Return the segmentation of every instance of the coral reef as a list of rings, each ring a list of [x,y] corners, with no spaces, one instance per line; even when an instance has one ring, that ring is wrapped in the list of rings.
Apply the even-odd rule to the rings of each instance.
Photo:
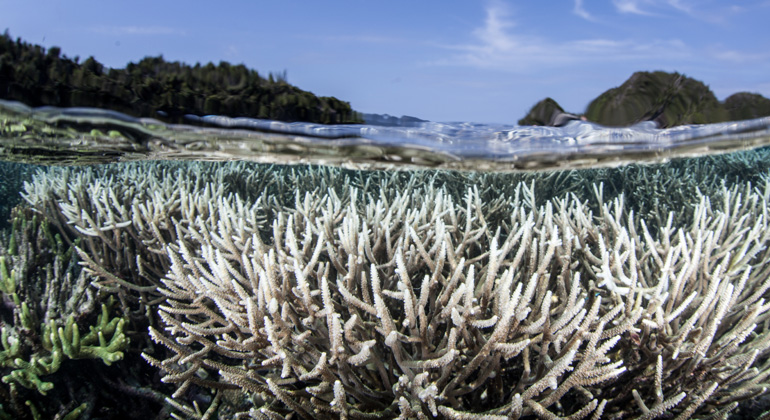
[[[168,373],[164,381],[181,384],[177,397],[193,384],[222,388],[236,386],[251,392],[256,406],[248,415],[257,418],[272,418],[293,412],[304,418],[434,417],[440,413],[447,418],[517,418],[530,415],[541,417],[653,418],[667,411],[685,418],[696,412],[727,413],[735,401],[763,393],[767,375],[766,353],[770,335],[762,326],[770,308],[762,298],[768,288],[766,244],[770,236],[764,221],[768,186],[761,195],[750,188],[723,190],[723,206],[715,207],[703,196],[692,229],[666,228],[657,241],[647,233],[643,222],[624,212],[621,198],[603,205],[598,223],[580,200],[561,199],[539,208],[530,207],[533,192],[520,183],[514,196],[503,201],[514,210],[508,219],[491,224],[475,190],[470,190],[459,207],[443,190],[428,187],[402,191],[396,198],[370,197],[358,204],[355,190],[347,203],[329,196],[321,198],[307,194],[294,211],[274,220],[270,246],[253,233],[257,229],[232,217],[181,239],[167,250],[174,264],[161,289],[169,300],[159,309],[167,334],[153,328],[152,337],[177,353],[163,362],[147,355],[148,360]],[[201,368],[220,378],[217,382],[199,377]]]
[[[19,194],[24,182],[30,181],[36,169],[36,166],[0,161],[0,193],[0,197],[4,197],[0,202],[0,230],[10,227],[11,215],[11,210],[22,202],[22,198]],[[0,135],[4,134],[4,124],[0,121]]]
[[[124,333],[124,319],[114,315],[109,300],[101,303],[90,286],[91,278],[80,267],[73,249],[65,244],[59,235],[54,233],[47,219],[26,209],[17,208],[12,215],[13,227],[0,242],[0,290],[3,304],[0,308],[1,335],[0,366],[2,382],[10,386],[1,393],[8,392],[12,407],[4,407],[2,412],[9,416],[8,409],[19,417],[26,411],[24,406],[28,406],[34,417],[43,414],[51,414],[47,408],[37,406],[55,387],[56,373],[71,361],[79,359],[96,359],[108,365],[121,359],[128,342]],[[58,415],[74,419],[88,408],[88,403],[64,404]]]
[[[144,340],[143,357],[163,373],[163,381],[176,387],[167,403],[182,417],[302,418],[375,417],[430,418],[640,418],[706,416],[724,418],[739,402],[762,394],[767,384],[768,252],[768,195],[765,150],[658,165],[542,174],[490,174],[423,172],[365,172],[246,164],[141,164],[42,170],[25,186],[24,199],[71,241],[98,290],[117,297],[132,326],[132,342]],[[142,324],[160,346],[151,347],[141,335]]]

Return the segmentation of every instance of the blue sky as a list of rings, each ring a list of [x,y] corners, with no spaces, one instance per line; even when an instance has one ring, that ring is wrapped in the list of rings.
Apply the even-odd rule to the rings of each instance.
[[[514,123],[537,101],[549,95],[572,112],[581,112],[592,98],[609,88],[619,85],[635,70],[678,71],[706,82],[721,100],[739,90],[770,94],[770,0],[701,1],[675,0],[451,1],[447,0],[327,1],[260,0],[220,2],[173,1],[84,1],[0,0],[0,30],[8,29],[12,36],[48,47],[58,45],[67,56],[93,57],[111,67],[122,67],[145,56],[162,54],[166,59],[191,63],[223,60],[246,65],[262,73],[287,71],[289,82],[320,95],[331,95],[350,102],[356,111],[411,115],[437,121],[462,121]]]

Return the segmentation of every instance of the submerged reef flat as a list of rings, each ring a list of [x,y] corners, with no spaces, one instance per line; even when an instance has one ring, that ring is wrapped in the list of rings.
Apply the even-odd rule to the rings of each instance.
[[[474,419],[725,418],[748,409],[768,388],[770,344],[770,151],[764,149],[657,164],[541,173],[488,173],[433,171],[354,171],[321,166],[285,166],[238,162],[140,162],[99,166],[37,168],[19,193],[23,200],[0,237],[2,316],[0,418],[120,418],[128,407],[142,407],[147,418],[334,419],[406,418]]]

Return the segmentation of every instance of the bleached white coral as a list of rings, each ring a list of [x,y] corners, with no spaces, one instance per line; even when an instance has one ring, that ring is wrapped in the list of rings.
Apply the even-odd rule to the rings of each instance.
[[[580,182],[573,173],[545,175],[528,183],[500,182],[502,177],[432,173],[359,174],[327,170],[264,169],[230,195],[219,171],[211,184],[180,180],[179,194],[169,190],[152,196],[131,195],[132,225],[109,218],[123,210],[90,207],[61,195],[67,222],[85,224],[77,231],[98,245],[113,241],[97,232],[124,232],[117,238],[161,260],[165,271],[154,277],[164,301],[157,308],[163,325],[151,329],[152,337],[176,355],[164,361],[145,358],[166,372],[165,381],[178,384],[177,398],[192,386],[243,389],[262,407],[249,411],[253,417],[277,418],[292,413],[306,418],[388,416],[393,417],[502,418],[567,416],[571,418],[641,416],[649,419],[663,414],[726,413],[738,401],[763,393],[767,382],[768,312],[768,185],[708,186],[678,214],[654,209],[654,205],[628,206],[625,193],[607,192],[609,186],[593,185],[594,200],[543,193],[542,188],[569,190]],[[90,181],[80,183],[74,194],[110,197],[113,184],[94,187]],[[51,207],[35,189],[54,189],[38,179],[28,189],[28,199],[44,212]],[[157,219],[149,209],[176,209],[176,216]],[[683,181],[675,197],[683,197],[698,189]],[[104,246],[94,246],[92,270]],[[456,177],[475,181],[462,189]],[[98,273],[107,284],[112,273]]]
[[[569,198],[532,209],[532,190],[521,184],[515,197],[507,198],[511,218],[491,227],[475,188],[468,190],[460,205],[441,189],[417,186],[394,197],[370,197],[357,206],[326,195],[315,208],[282,212],[274,221],[270,238],[232,233],[237,250],[228,253],[217,241],[200,240],[216,233],[203,231],[177,245],[195,251],[182,254],[167,248],[176,263],[163,282],[168,302],[159,312],[172,334],[153,333],[160,343],[179,348],[180,356],[219,373],[222,380],[256,393],[270,392],[291,411],[308,417],[334,417],[343,410],[350,419],[371,416],[431,416],[439,411],[449,418],[526,415],[583,417],[602,412],[655,414],[663,411],[688,412],[725,403],[731,395],[761,392],[766,375],[763,368],[744,373],[765,350],[769,334],[757,326],[770,309],[762,299],[769,281],[750,272],[764,269],[768,231],[764,224],[767,202],[749,187],[722,191],[724,208],[714,208],[705,199],[695,208],[696,223],[688,229],[665,226],[659,239],[653,239],[641,220],[624,212],[622,198],[600,204],[601,216],[594,218],[585,203]],[[611,389],[659,363],[662,377],[655,386],[633,389],[639,397],[637,408],[616,402]],[[167,380],[187,385],[187,379],[148,357],[170,373]],[[268,369],[257,374],[242,364],[251,362]],[[568,393],[576,406],[555,405]],[[342,386],[347,394],[344,401],[332,390]],[[716,383],[725,392],[711,400]]]

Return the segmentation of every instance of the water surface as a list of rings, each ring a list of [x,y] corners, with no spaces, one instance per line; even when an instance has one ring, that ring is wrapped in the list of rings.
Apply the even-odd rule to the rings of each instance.
[[[496,124],[414,122],[404,126],[365,125],[325,125],[215,116],[189,116],[190,125],[174,125],[147,118],[135,118],[112,111],[86,108],[30,108],[17,102],[0,101],[0,160],[31,163],[66,164],[106,163],[139,160],[245,160],[266,163],[305,163],[337,165],[357,169],[384,169],[398,167],[451,169],[481,171],[506,171],[564,169],[611,166],[635,162],[659,162],[678,157],[707,155],[754,148],[770,144],[770,117],[744,121],[657,129],[652,122],[621,128],[604,127],[589,122],[573,121],[563,127],[537,127]]]
[[[392,253],[402,251],[413,280],[423,278],[422,258],[444,260],[440,249],[464,250],[435,273],[453,279],[451,265],[468,264],[469,283],[495,280],[494,269],[513,267],[518,285],[536,271],[548,269],[531,308],[547,308],[552,293],[564,302],[602,302],[601,314],[613,312],[623,293],[645,314],[635,329],[606,340],[602,345],[630,351],[651,345],[662,358],[623,354],[624,369],[612,369],[612,381],[592,386],[591,391],[609,402],[602,418],[632,418],[646,411],[613,390],[639,382],[660,363],[666,375],[659,392],[645,386],[640,400],[677,396],[685,385],[689,397],[666,414],[683,413],[687,405],[701,406],[697,415],[721,415],[736,407],[730,401],[763,394],[769,363],[766,298],[770,206],[770,118],[660,130],[650,123],[614,129],[576,120],[561,128],[464,123],[411,122],[400,125],[318,125],[215,116],[188,117],[189,124],[173,125],[99,109],[32,108],[0,100],[0,255],[14,272],[23,273],[14,287],[20,297],[0,308],[3,332],[25,346],[15,360],[53,358],[38,330],[16,325],[26,310],[19,302],[36,302],[31,312],[60,327],[76,316],[84,336],[101,314],[96,305],[81,305],[79,298],[108,304],[116,294],[128,307],[110,306],[114,318],[123,317],[130,340],[121,343],[122,356],[109,367],[97,359],[63,360],[61,369],[40,376],[53,388],[43,397],[31,382],[18,383],[19,400],[32,401],[45,417],[110,412],[131,408],[131,415],[152,418],[162,411],[180,418],[200,418],[199,405],[224,417],[239,411],[244,416],[262,404],[251,390],[219,401],[219,386],[240,388],[217,368],[199,368],[194,378],[210,378],[217,386],[194,385],[176,395],[184,365],[164,372],[140,357],[146,353],[172,367],[180,347],[151,340],[147,327],[188,346],[160,315],[172,305],[187,308],[186,295],[208,299],[206,317],[224,307],[243,309],[242,301],[222,307],[211,300],[248,292],[214,293],[200,289],[179,297],[163,287],[183,287],[176,271],[193,267],[213,267],[226,257],[228,268],[216,271],[216,287],[226,287],[271,255],[292,256],[294,266],[316,251],[321,265],[308,261],[305,271],[365,272],[377,266],[386,282],[390,304],[404,335],[410,331],[396,297],[401,296]],[[762,302],[737,301],[703,344],[707,357],[671,349],[677,334],[664,329],[635,336],[659,318],[669,317],[677,328],[701,315],[714,296],[702,292],[712,280],[745,290],[742,295]],[[502,390],[517,389],[523,358],[516,356],[501,372],[502,387],[491,378],[458,408],[477,414],[502,414],[513,395],[490,397]],[[731,348],[746,365],[719,365],[732,326],[754,322],[746,342]],[[189,352],[233,367],[261,364],[260,353],[209,356],[195,343]],[[563,418],[587,403],[586,393],[573,392],[547,408]],[[682,364],[697,366],[705,377],[719,379],[719,392],[702,405],[696,398],[709,390],[709,380],[690,381]],[[561,354],[555,346],[545,347],[548,353],[531,372],[543,376]],[[384,407],[397,405],[390,385],[373,385]],[[57,314],[54,309],[65,306],[40,297],[40,290],[58,290],[60,300],[73,303]],[[499,243],[520,236],[528,241],[497,255]],[[667,287],[671,273],[688,283],[686,294]],[[11,379],[10,372],[26,364],[0,363],[0,373]],[[628,282],[658,288],[660,293],[634,292]],[[375,252],[352,244],[372,235]],[[254,378],[282,376],[281,369],[264,369]],[[264,406],[291,416],[290,410],[274,400]],[[328,323],[318,318],[312,334],[323,335]],[[246,243],[263,243],[250,261]],[[85,380],[71,372],[79,366],[92,373]],[[522,378],[522,387],[540,383],[543,377]],[[466,337],[480,337],[492,330],[482,326]],[[464,344],[465,360],[471,360],[476,347]],[[9,404],[0,394],[0,418]],[[78,383],[79,394],[70,393],[69,383]],[[574,298],[566,296],[566,284],[575,289]],[[390,354],[379,336],[381,355]],[[493,255],[504,257],[501,263],[490,263]],[[26,405],[10,414],[25,415]],[[466,306],[484,300],[465,298]],[[58,283],[77,277],[79,284]],[[364,330],[377,339],[377,329]],[[711,313],[698,322],[712,322]],[[288,259],[274,267],[289,267]]]

